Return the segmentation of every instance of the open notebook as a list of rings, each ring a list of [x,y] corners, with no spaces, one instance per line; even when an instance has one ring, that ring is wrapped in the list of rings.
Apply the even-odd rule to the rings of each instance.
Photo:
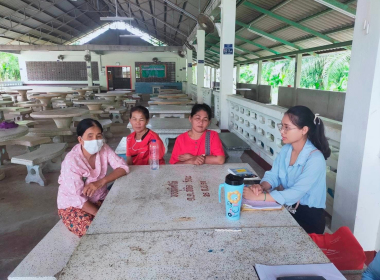
[[[292,276],[322,276],[328,280],[344,280],[346,279],[332,263],[326,264],[315,264],[293,265],[286,265],[272,266],[257,264],[256,263],[255,268],[260,280],[275,280],[279,277]]]

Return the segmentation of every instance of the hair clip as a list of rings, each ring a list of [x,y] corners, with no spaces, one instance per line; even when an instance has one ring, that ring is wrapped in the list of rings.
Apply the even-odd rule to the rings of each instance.
[[[318,120],[318,126],[320,123],[319,114],[317,113],[316,115],[315,113],[314,124],[317,125],[316,121],[318,118],[319,122]]]

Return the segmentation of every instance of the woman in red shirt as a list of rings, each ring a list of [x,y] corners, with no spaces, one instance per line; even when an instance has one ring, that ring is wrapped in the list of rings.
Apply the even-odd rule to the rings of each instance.
[[[197,165],[208,164],[224,164],[225,160],[225,156],[222,144],[217,132],[209,130],[207,128],[211,122],[212,114],[211,108],[206,104],[197,104],[193,106],[189,119],[192,129],[178,136],[175,143],[170,161],[171,164],[193,164]],[[209,137],[209,141],[205,140]]]
[[[154,132],[146,127],[149,122],[149,112],[147,108],[143,106],[136,106],[131,109],[130,114],[130,122],[134,131],[127,138],[126,151],[127,161],[128,165],[149,165],[149,145],[151,141],[155,139],[159,147],[159,164],[162,165],[166,163],[163,158],[165,154],[165,147],[162,141],[158,135]]]

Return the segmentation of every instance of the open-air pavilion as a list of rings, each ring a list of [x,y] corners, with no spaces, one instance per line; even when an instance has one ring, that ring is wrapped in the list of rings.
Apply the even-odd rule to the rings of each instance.
[[[287,109],[296,105],[307,106],[323,120],[331,152],[326,164],[326,233],[333,233],[342,227],[348,227],[365,252],[380,251],[380,185],[377,175],[380,169],[378,121],[380,117],[380,2],[376,0],[218,0],[207,1],[182,0],[15,0],[0,2],[0,51],[18,56],[20,80],[0,82],[0,148],[0,233],[1,243],[0,279],[127,279],[212,278],[260,279],[253,268],[255,264],[273,265],[328,264],[332,261],[309,237],[286,210],[243,212],[240,220],[234,224],[226,220],[224,205],[218,203],[218,188],[230,168],[249,168],[261,178],[270,169],[284,144],[278,127]],[[56,205],[61,162],[77,143],[76,126],[83,118],[95,118],[102,124],[107,144],[121,157],[126,159],[126,137],[134,130],[128,118],[130,110],[137,105],[148,107],[151,118],[149,127],[159,135],[164,144],[166,165],[153,171],[147,166],[131,166],[129,174],[116,180],[99,212],[84,237],[79,238],[67,230],[58,217]],[[190,128],[187,119],[195,103],[206,103],[212,108],[213,119],[208,129],[218,132],[230,157],[224,165],[199,167],[169,164],[175,139]],[[304,59],[322,57],[346,51],[351,51],[347,92],[300,87]],[[293,62],[294,78],[291,84],[274,88],[264,80],[264,65],[279,61]],[[255,83],[246,83],[240,80],[241,69],[248,65],[255,66]],[[339,269],[347,279],[360,279],[364,269]],[[17,123],[17,128],[6,128],[10,121]],[[236,248],[240,253],[233,252],[233,240],[238,240]],[[258,242],[270,244],[266,250]]]

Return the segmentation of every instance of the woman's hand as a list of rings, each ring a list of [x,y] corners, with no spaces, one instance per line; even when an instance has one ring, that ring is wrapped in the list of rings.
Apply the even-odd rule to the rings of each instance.
[[[193,159],[194,156],[188,153],[181,155],[178,156],[178,160],[182,162],[186,161],[187,160]]]
[[[254,194],[254,191],[247,187],[244,187],[243,192],[243,198],[250,200],[257,200],[257,195]]]
[[[106,183],[106,181],[102,179],[88,184],[84,186],[83,193],[84,195],[89,197],[93,196],[94,193],[99,189],[103,187]]]
[[[255,184],[249,187],[253,192],[256,196],[257,196],[262,193],[263,193],[263,189],[261,185],[257,184]]]
[[[193,156],[193,159],[192,160],[194,165],[201,165],[205,163],[205,156],[201,155],[202,156]]]

